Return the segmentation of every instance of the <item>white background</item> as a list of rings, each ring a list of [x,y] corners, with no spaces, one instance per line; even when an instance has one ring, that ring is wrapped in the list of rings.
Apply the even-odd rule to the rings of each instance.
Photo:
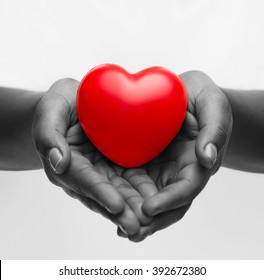
[[[3,280],[12,280],[16,279],[25,280],[35,280],[58,279],[62,280],[77,279],[101,280],[110,279],[127,280],[131,279],[150,280],[156,279],[163,280],[169,280],[173,279],[182,280],[198,279],[209,280],[235,279],[246,280],[250,279],[259,280],[263,280],[264,276],[263,266],[264,260],[179,260],[132,260],[118,260],[120,261],[112,260],[51,260],[6,260],[2,262],[1,275]],[[94,275],[95,273],[90,270],[102,268],[103,271],[112,269],[112,274],[115,265],[119,270],[119,276],[103,275]],[[199,270],[196,270],[198,275],[186,275],[186,269],[182,268],[182,270],[178,267],[206,267],[201,270],[202,275],[199,275]],[[168,269],[164,269],[163,274],[153,275],[157,272],[154,267],[169,267],[172,275],[168,275]],[[76,269],[78,266],[80,274],[81,268],[89,270],[90,275],[88,275],[78,276]],[[143,275],[135,272],[135,269],[143,269]],[[63,273],[66,265],[66,275],[60,276],[61,268]],[[135,274],[132,276],[127,276],[128,270],[126,269],[130,269],[130,273]],[[188,269],[187,273],[192,271]]]
[[[79,80],[95,65],[107,62],[120,64],[132,72],[149,66],[158,65],[164,66],[178,73],[189,70],[196,69],[204,71],[222,86],[234,88],[251,88],[264,89],[264,43],[263,32],[264,22],[263,11],[264,5],[262,0],[164,0],[138,1],[110,0],[62,1],[26,0],[22,1],[0,0],[0,85],[39,90],[46,90],[57,79],[64,77],[72,77]],[[43,171],[15,172],[0,172],[0,258],[17,259],[210,259],[260,259],[264,257],[264,225],[264,175],[244,173],[232,170],[222,169],[212,179],[197,199],[182,221],[138,244],[132,243],[116,236],[115,227],[108,221],[87,209],[78,202],[68,197],[57,187],[50,184]]]

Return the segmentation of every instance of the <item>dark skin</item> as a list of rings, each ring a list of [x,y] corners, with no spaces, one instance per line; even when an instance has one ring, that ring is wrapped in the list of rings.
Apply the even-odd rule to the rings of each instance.
[[[140,193],[128,183],[124,176],[119,176],[116,171],[116,166],[102,155],[91,143],[84,133],[79,124],[76,109],[75,97],[78,85],[78,82],[74,80],[60,80],[54,84],[40,101],[36,109],[33,125],[33,138],[36,148],[40,155],[45,171],[51,182],[63,188],[65,192],[84,203],[89,208],[100,213],[111,220],[121,228],[127,235],[133,235],[139,231],[141,225],[147,224],[151,221],[151,217],[147,217],[142,211],[142,205],[144,200]],[[62,154],[62,158],[54,170],[51,164],[50,153],[56,146]],[[153,194],[152,190],[145,189],[149,196]],[[137,177],[137,174],[132,172],[129,176]],[[151,180],[146,176],[147,180]]]
[[[5,170],[25,170],[38,169],[43,166],[48,177],[52,183],[59,186],[69,194],[85,202],[90,201],[89,205],[94,211],[96,204],[102,214],[106,215],[128,234],[132,235],[139,231],[140,225],[150,222],[151,218],[143,214],[141,206],[143,202],[141,195],[123,178],[117,175],[111,162],[105,159],[92,145],[82,131],[78,122],[75,105],[75,98],[78,82],[72,79],[63,79],[58,81],[45,93],[37,93],[23,90],[0,88],[0,169]],[[62,156],[58,164],[54,163],[54,148],[59,150]]]
[[[139,232],[133,236],[129,236],[129,239],[136,242],[141,241],[148,236],[177,222],[182,218],[189,209],[194,199],[202,190],[210,178],[217,170],[222,163],[225,152],[232,128],[232,120],[231,109],[223,93],[213,82],[207,75],[199,72],[188,72],[181,75],[187,89],[189,98],[186,118],[182,128],[179,133],[165,151],[143,168],[152,179],[157,187],[158,192],[153,196],[146,199],[143,205],[143,212],[150,216],[154,217],[150,225],[142,226]],[[204,152],[204,148],[207,143],[213,143],[217,148],[217,156],[214,162],[209,159]],[[119,230],[118,234],[123,237],[128,237]]]
[[[46,171],[52,182],[63,187],[63,182],[67,182],[64,187],[67,193],[80,200],[88,207],[119,224],[118,234],[136,242],[141,241],[147,236],[180,220],[189,208],[192,201],[198,194],[221,163],[231,129],[232,123],[222,117],[231,118],[231,112],[226,99],[223,94],[207,75],[198,72],[189,72],[181,76],[185,83],[189,97],[188,111],[186,120],[179,134],[163,153],[146,166],[133,169],[124,169],[113,164],[98,152],[83,133],[78,122],[72,90],[67,91],[68,87],[63,90],[63,96],[68,99],[70,113],[65,110],[65,117],[70,114],[70,121],[67,125],[66,141],[71,151],[71,160],[69,169],[63,174],[54,174],[47,159],[43,160]],[[114,186],[125,202],[125,207],[122,214],[109,213],[103,205],[114,204],[114,188],[110,188],[110,184]],[[211,142],[220,147],[216,162],[206,155],[204,147]],[[50,120],[46,120],[40,113],[41,122],[35,116],[35,122],[44,124],[44,127],[38,125],[36,135],[42,134],[38,131],[49,131],[45,126],[47,122],[51,126]],[[88,189],[84,187],[80,188],[80,174],[84,175],[83,178],[96,178],[97,182],[93,180]],[[34,142],[46,143],[48,139],[38,138]],[[197,108],[202,108],[206,105],[208,109],[197,113]],[[48,96],[47,101],[53,104],[57,102]],[[45,99],[38,107],[42,108],[49,105],[44,103]],[[216,108],[208,107],[206,103],[215,104]],[[215,116],[208,121],[208,117],[213,111]],[[57,95],[58,89],[54,89],[53,96]],[[63,168],[64,162],[60,162],[59,168]],[[36,116],[42,111],[38,108],[36,112]],[[214,123],[220,123],[221,127],[217,127]],[[227,111],[222,113],[218,107]],[[62,129],[61,136],[66,133]],[[66,104],[60,108],[67,108]],[[51,147],[57,146],[53,142]],[[58,173],[64,173],[61,169]],[[37,146],[38,151],[42,149]],[[97,195],[93,196],[95,191]]]
[[[38,169],[42,167],[37,153],[36,152],[31,135],[32,131],[32,122],[37,104],[42,96],[42,94],[30,91],[10,88],[0,88],[0,170],[25,170]]]
[[[5,95],[5,89],[1,89],[0,93],[1,103],[1,131],[0,160],[1,168],[6,170],[15,169],[31,169],[40,167],[39,155],[46,172],[51,181],[60,186],[70,195],[78,199],[92,210],[98,212],[118,225],[118,234],[136,242],[141,241],[149,235],[170,225],[180,220],[189,208],[193,200],[200,192],[210,178],[221,165],[236,169],[254,172],[263,172],[264,160],[263,144],[264,140],[262,125],[264,120],[262,105],[264,101],[264,94],[260,91],[245,91],[221,90],[206,74],[196,71],[190,71],[181,75],[187,90],[189,98],[187,115],[181,131],[165,151],[148,164],[142,167],[133,169],[124,169],[113,164],[98,152],[83,133],[78,122],[75,107],[75,96],[78,82],[70,79],[60,80],[53,85],[39,102],[39,95],[28,92],[23,92],[26,98],[21,97],[20,104],[21,108],[9,106],[7,111],[5,101],[11,94]],[[11,125],[22,131],[15,139],[10,132]],[[54,155],[54,147],[61,152],[61,158]],[[13,111],[22,116],[12,121]],[[9,153],[18,145],[26,149],[18,149],[13,153]],[[234,127],[232,133],[232,114],[234,119]],[[30,124],[34,115],[33,130]]]
[[[232,108],[234,121],[234,126],[227,150],[223,166],[230,168],[249,172],[264,173],[264,114],[263,106],[264,102],[264,90],[237,90],[223,89],[224,92]]]

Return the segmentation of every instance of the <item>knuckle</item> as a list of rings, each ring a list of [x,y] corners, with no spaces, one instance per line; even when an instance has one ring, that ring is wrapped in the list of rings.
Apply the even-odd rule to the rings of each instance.
[[[215,131],[216,135],[220,137],[221,138],[227,138],[228,135],[227,128],[223,126],[222,126],[219,125],[215,127]]]
[[[212,90],[207,92],[209,95],[210,93],[211,102],[213,102],[219,109],[222,114],[222,116],[228,119],[231,117],[232,113],[232,109],[228,100],[226,96],[220,88],[215,85],[213,85],[212,88]]]
[[[44,131],[38,131],[40,130],[36,131],[32,134],[34,145],[36,149],[36,150],[39,155],[43,160],[47,159],[48,151],[49,153],[49,148],[46,144],[50,142],[48,141],[50,138],[49,133]]]
[[[201,79],[208,78],[207,74],[202,71],[198,70],[192,70],[190,71],[189,72],[189,73],[192,77],[194,79],[199,80]]]
[[[79,82],[77,80],[70,78],[63,78],[58,80],[51,86],[50,90],[51,89],[59,89],[63,90],[74,89],[78,86]]]
[[[218,94],[215,94],[214,98],[215,98],[218,105],[221,110],[222,114],[225,118],[225,119],[229,120],[232,115],[232,109],[229,102],[228,101],[224,93],[219,89],[218,88],[219,92]]]
[[[207,76],[208,75],[203,72],[199,70],[190,70],[192,71],[188,71],[182,74],[181,73],[181,77],[183,77],[189,79],[189,77],[192,81],[193,82],[199,82],[204,79],[209,77]]]
[[[215,129],[215,135],[217,140],[218,138],[218,147],[216,148],[221,149],[222,147],[226,142],[229,136],[228,129],[227,127],[221,126],[216,126]]]

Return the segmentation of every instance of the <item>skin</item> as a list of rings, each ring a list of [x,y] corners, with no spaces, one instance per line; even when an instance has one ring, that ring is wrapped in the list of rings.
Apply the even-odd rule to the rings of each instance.
[[[223,89],[223,91],[227,97],[232,109],[234,121],[234,125],[233,129],[223,164],[226,167],[243,171],[259,173],[264,173],[264,128],[264,112],[263,108],[264,100],[264,90],[237,90]]]
[[[0,170],[28,170],[41,168],[41,163],[35,149],[31,135],[32,131],[32,122],[37,104],[42,97],[42,93],[9,88],[0,88],[0,161]]]
[[[163,153],[143,168],[152,179],[157,186],[158,192],[151,197],[146,199],[143,205],[143,212],[154,218],[149,225],[142,226],[139,232],[133,236],[127,236],[118,229],[118,234],[123,237],[127,237],[132,241],[137,242],[141,241],[148,236],[177,222],[183,217],[190,207],[194,199],[203,189],[210,178],[217,170],[222,163],[228,142],[232,129],[232,116],[230,107],[226,97],[223,93],[206,74],[196,71],[192,71],[181,74],[188,93],[188,105],[186,119],[180,132]],[[205,146],[209,143],[213,143],[217,148],[217,156],[215,162],[211,161],[205,153]]]
[[[48,91],[44,94],[12,89],[1,88],[0,95],[0,124],[1,128],[0,165],[2,170],[20,170],[37,169],[43,166],[46,173],[51,182],[60,187],[68,194],[84,203],[88,207],[107,217],[129,235],[133,235],[139,231],[141,224],[145,225],[150,222],[152,218],[145,215],[142,211],[143,197],[123,177],[118,175],[113,164],[104,157],[97,151],[84,134],[78,121],[75,104],[75,98],[78,82],[71,79],[63,79],[54,83]],[[55,169],[51,166],[50,153],[55,148],[60,151],[62,158]],[[146,192],[149,196],[154,193],[146,187]],[[136,173],[128,172],[129,176],[137,177]]]
[[[180,132],[167,148],[156,158],[145,166],[133,169],[124,169],[112,163],[99,153],[84,134],[78,121],[75,105],[75,98],[78,82],[71,79],[62,79],[53,84],[49,90],[43,94],[11,89],[0,88],[0,167],[4,170],[19,170],[40,168],[42,164],[48,177],[52,183],[61,187],[66,193],[82,202],[85,206],[109,219],[118,226],[118,234],[135,242],[141,241],[150,235],[179,221],[191,206],[193,200],[202,190],[212,175],[217,171],[221,164],[228,167],[254,172],[262,172],[264,159],[263,136],[260,129],[253,129],[261,127],[264,117],[261,107],[263,99],[261,92],[257,91],[240,92],[229,90],[221,89],[204,73],[197,71],[189,71],[181,75],[188,93],[188,107],[185,121]],[[61,157],[55,169],[51,163],[55,148],[59,152]],[[214,148],[215,153],[206,153],[208,145]],[[13,104],[14,98],[20,102]],[[234,128],[232,133],[233,115],[234,119]],[[249,130],[248,136],[243,134]]]
[[[78,121],[75,98],[77,89],[79,84],[76,80],[64,79],[56,82],[48,91],[41,100],[36,109],[33,124],[33,140],[40,157],[46,173],[51,182],[63,188],[71,196],[78,199],[89,208],[107,217],[120,227],[125,232],[129,235],[133,235],[139,231],[140,226],[150,222],[151,218],[146,216],[142,211],[143,198],[137,190],[130,185],[123,176],[119,176],[116,171],[116,166],[104,157],[91,143],[82,130]],[[56,147],[60,152],[61,150],[62,158],[55,171],[51,166],[49,156],[49,152]],[[137,174],[132,173],[131,176],[137,176]]]

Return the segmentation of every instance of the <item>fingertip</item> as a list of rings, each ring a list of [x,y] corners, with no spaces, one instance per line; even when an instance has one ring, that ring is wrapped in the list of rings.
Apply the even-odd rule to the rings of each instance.
[[[117,235],[122,238],[128,238],[129,241],[136,243],[138,243],[144,240],[148,235],[143,235],[137,234],[130,236],[119,226],[117,230]]]
[[[211,169],[213,166],[213,162],[209,159],[205,153],[206,152],[201,151],[200,153],[196,153],[196,157],[197,157],[199,163],[204,167],[208,169]]]
[[[120,237],[127,238],[128,236],[127,232],[123,229],[123,227],[119,225],[117,229],[117,235]]]
[[[147,216],[142,210],[142,206],[144,202],[143,198],[138,196],[131,196],[129,200],[127,202],[129,206],[134,212],[138,220],[141,225],[147,225],[152,221],[153,217]]]
[[[143,216],[141,213],[142,217],[140,219],[141,225],[145,226],[150,224],[152,221],[153,219],[154,218],[143,213]]]
[[[139,232],[140,228],[139,224],[137,225],[130,226],[126,225],[122,226],[123,225],[119,225],[118,228],[117,232],[118,236],[125,238],[129,238],[135,235]]]
[[[205,146],[204,151],[206,155],[209,160],[211,167],[213,167],[217,159],[218,152],[217,149],[216,145],[213,144],[213,143],[209,143]]]
[[[119,227],[123,232],[129,236],[130,236],[134,235],[138,233],[140,229],[140,224],[137,218],[134,213],[127,204],[124,209],[123,213],[121,213],[117,219]]]
[[[210,169],[213,168],[217,160],[218,153],[216,145],[212,143],[209,143],[203,146],[199,145],[199,142],[196,147],[196,155],[198,160],[200,164],[206,168]]]
[[[70,164],[71,156],[68,147],[67,147],[63,149],[61,148],[53,148],[49,151],[48,158],[51,168],[53,169],[56,174],[63,174],[68,168]],[[63,152],[61,151],[62,149],[63,151]]]
[[[148,235],[144,236],[132,236],[127,238],[132,242],[137,243],[142,242],[145,238],[146,240],[146,238]]]
[[[105,208],[108,212],[114,215],[116,215],[120,214],[124,211],[125,207],[125,202],[121,196],[117,195],[114,199],[112,196],[111,201],[110,199],[105,207]]]
[[[128,224],[125,229],[128,235],[129,236],[130,236],[134,235],[138,233],[140,229],[140,225],[139,222],[135,222],[134,224],[130,224],[130,225]]]
[[[157,199],[156,196],[153,196],[145,201],[142,206],[142,210],[145,215],[152,217],[162,212],[162,210],[160,206],[160,204]]]
[[[139,232],[136,234],[132,236],[128,236],[128,239],[133,242],[136,243],[138,243],[144,240],[153,233],[154,225],[155,224],[151,224],[151,225],[145,227],[141,227]]]
[[[135,211],[135,213],[140,223],[140,225],[144,226],[148,225],[152,222],[153,218],[152,216],[146,215],[142,210],[142,206],[139,210],[138,208],[138,211]]]
[[[58,174],[62,174],[66,172],[70,165],[71,157],[70,153],[67,153],[67,155],[63,155],[62,159],[58,165],[55,172]]]

